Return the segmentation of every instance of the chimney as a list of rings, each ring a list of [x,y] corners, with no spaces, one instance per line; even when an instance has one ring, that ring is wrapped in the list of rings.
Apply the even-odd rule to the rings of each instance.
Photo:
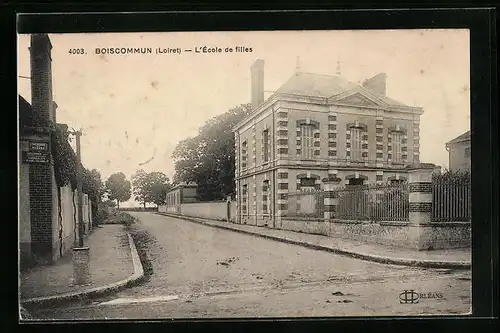
[[[56,123],[56,119],[57,109],[58,106],[56,102],[54,100],[52,104],[52,109],[51,120],[55,123]]]
[[[251,99],[252,109],[258,106],[264,102],[264,60],[258,58],[251,67]]]
[[[368,89],[374,92],[385,96],[386,94],[386,80],[387,76],[386,73],[379,73],[371,78],[364,81],[362,85],[367,89]]]
[[[42,122],[36,125],[43,126],[49,119],[53,120],[54,113],[52,112],[53,108],[52,84],[51,57],[51,52],[52,46],[49,38],[47,34],[31,34],[30,53],[31,77],[31,102],[35,114],[39,116]]]

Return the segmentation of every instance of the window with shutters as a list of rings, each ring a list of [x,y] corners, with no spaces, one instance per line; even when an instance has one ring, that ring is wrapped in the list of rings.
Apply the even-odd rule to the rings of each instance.
[[[242,154],[241,159],[242,157],[241,166],[244,171],[247,167],[248,152],[247,141],[245,141],[242,143],[241,154],[241,156]]]
[[[269,180],[265,180],[263,183],[262,192],[262,206],[263,214],[269,214],[270,201],[269,192],[269,184],[270,184]]]
[[[362,128],[353,127],[350,129],[351,135],[351,159],[354,160],[362,160]]]
[[[242,213],[243,215],[247,215],[248,213],[247,206],[248,208],[248,185],[243,185],[242,188]]]
[[[263,154],[264,162],[270,161],[269,160],[270,153],[269,144],[269,129],[268,131],[267,129],[263,131]]]
[[[300,126],[301,149],[301,158],[306,159],[312,159],[314,155],[313,140],[314,136],[313,133],[314,127],[308,124],[304,124]]]
[[[393,162],[401,162],[402,160],[402,133],[400,132],[392,132],[392,141],[391,139],[392,147],[392,158]]]

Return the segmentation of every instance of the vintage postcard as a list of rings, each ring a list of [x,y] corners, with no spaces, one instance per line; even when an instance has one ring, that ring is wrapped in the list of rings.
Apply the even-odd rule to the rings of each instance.
[[[471,230],[470,55],[469,30],[419,29],[411,30],[380,30],[18,34],[20,317],[27,320],[152,319],[460,315],[471,314]]]

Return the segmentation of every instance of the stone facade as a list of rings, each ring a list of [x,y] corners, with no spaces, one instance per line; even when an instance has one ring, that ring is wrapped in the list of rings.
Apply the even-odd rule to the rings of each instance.
[[[361,85],[354,84],[341,77],[297,72],[267,100],[261,100],[262,92],[252,91],[253,112],[234,128],[235,137],[236,165],[235,171],[237,210],[237,223],[243,223],[279,227],[281,215],[288,209],[286,195],[289,192],[324,188],[323,178],[340,178],[339,184],[383,183],[396,180],[408,180],[406,166],[419,162],[419,130],[420,116],[423,112],[422,108],[406,106],[385,96],[386,86],[386,74],[377,75]],[[258,60],[252,68],[252,79],[263,80],[263,60]],[[263,82],[252,82],[252,89],[263,89]]]
[[[469,131],[457,137],[449,142],[446,143],[446,149],[449,154],[449,169],[453,171],[470,171],[471,165],[471,146],[470,131]]]

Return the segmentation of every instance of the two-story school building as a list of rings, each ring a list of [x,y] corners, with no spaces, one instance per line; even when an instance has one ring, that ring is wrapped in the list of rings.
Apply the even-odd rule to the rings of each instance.
[[[234,127],[236,159],[235,175],[237,208],[237,223],[274,226],[278,218],[287,210],[287,193],[297,191],[323,188],[323,179],[328,178],[340,179],[340,184],[352,184],[381,183],[406,180],[405,166],[419,162],[419,122],[424,109],[405,105],[386,96],[386,74],[380,73],[365,81],[360,85],[349,81],[339,75],[330,75],[296,72],[276,91],[268,98],[264,100],[264,61],[259,59],[251,66],[251,95],[253,112]]]

